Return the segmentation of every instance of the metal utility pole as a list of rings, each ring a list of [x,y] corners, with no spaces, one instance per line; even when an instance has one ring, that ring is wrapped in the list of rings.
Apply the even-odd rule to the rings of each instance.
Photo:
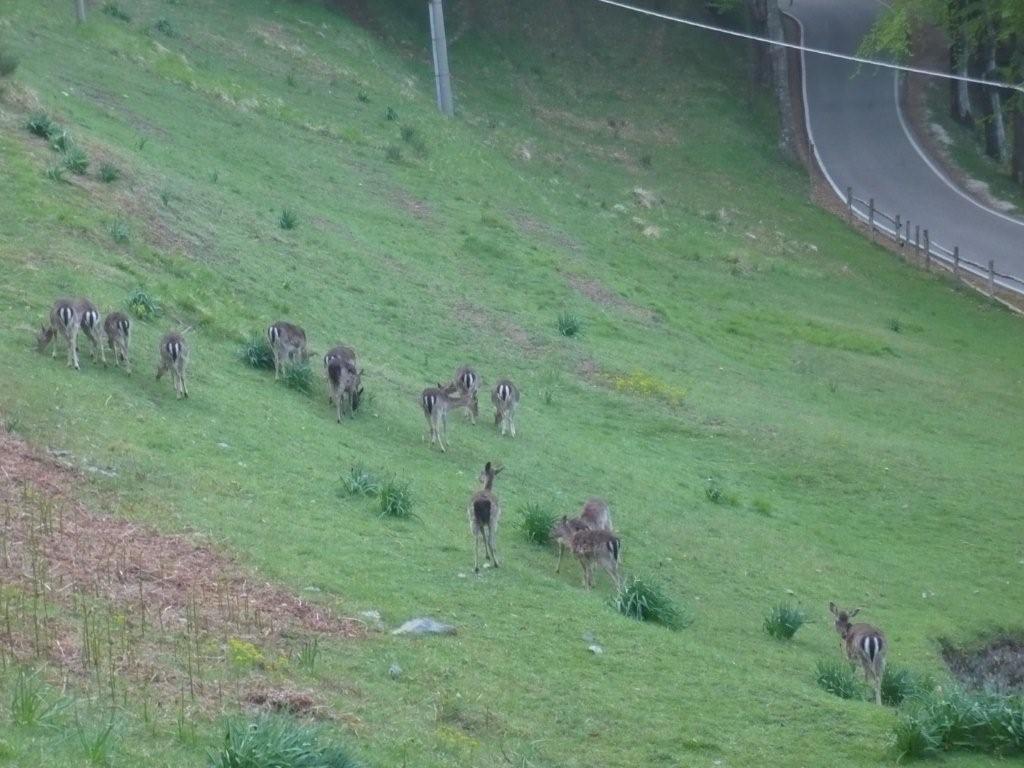
[[[86,21],[86,7],[85,0],[75,0],[75,7],[77,22],[81,24]]]
[[[437,100],[439,110],[446,116],[451,118],[454,114],[454,110],[447,51],[447,47],[442,4],[442,0],[429,0],[428,10],[429,10]]]

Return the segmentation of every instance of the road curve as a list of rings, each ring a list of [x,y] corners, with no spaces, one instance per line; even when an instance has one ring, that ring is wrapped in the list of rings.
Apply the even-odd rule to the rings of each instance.
[[[804,82],[810,137],[820,163],[841,198],[849,185],[860,199],[874,198],[878,209],[929,229],[932,241],[950,250],[958,244],[963,256],[982,265],[994,259],[996,271],[1024,279],[1024,221],[983,207],[961,191],[937,167],[911,137],[897,100],[896,74],[891,70],[806,53]],[[878,0],[802,0],[783,0],[781,7],[801,23],[806,46],[853,54],[883,8]]]

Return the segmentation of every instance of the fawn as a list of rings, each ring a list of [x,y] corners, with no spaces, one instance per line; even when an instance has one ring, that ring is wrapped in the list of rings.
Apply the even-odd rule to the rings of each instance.
[[[267,328],[267,337],[273,354],[275,369],[275,380],[278,380],[286,362],[291,363],[297,356],[301,363],[309,359],[310,355],[306,347],[306,334],[302,328],[288,322],[278,321]]]
[[[887,642],[882,631],[871,625],[864,623],[851,624],[850,620],[859,613],[860,608],[847,612],[839,609],[834,602],[829,602],[829,610],[835,617],[835,628],[841,637],[848,658],[859,665],[864,672],[866,681],[874,687],[876,704],[881,705],[881,683],[884,673]]]
[[[510,431],[512,437],[516,437],[515,418],[516,412],[518,408],[520,396],[517,388],[509,379],[499,379],[493,390],[491,398],[495,408],[495,427],[500,427],[502,436],[506,435],[506,430]]]
[[[91,344],[91,359],[95,362],[97,350],[100,354],[101,361],[106,365],[104,347],[101,340],[101,316],[96,306],[86,298],[78,298],[75,303],[75,307],[79,320],[80,331],[88,338]]]
[[[552,529],[552,535],[559,547],[558,560],[556,564],[556,573],[560,573],[560,564],[565,547],[570,547],[571,538],[574,534],[583,530],[605,530],[609,532],[613,530],[609,507],[606,501],[597,497],[591,497],[585,503],[579,516],[571,519],[564,516]]]
[[[119,367],[123,361],[127,372],[131,374],[131,367],[129,357],[129,352],[131,325],[129,318],[122,312],[112,312],[105,317],[103,325],[108,344],[114,356],[115,366]]]
[[[38,351],[43,352],[49,344],[53,343],[52,355],[55,359],[57,352],[56,336],[58,332],[68,346],[68,358],[67,365],[79,371],[79,364],[77,344],[77,336],[79,329],[79,317],[74,302],[68,299],[62,298],[55,301],[49,316],[49,326],[43,325],[37,337]]]
[[[620,540],[614,534],[607,530],[595,530],[587,529],[576,532],[571,538],[569,543],[573,553],[579,561],[583,570],[584,586],[589,590],[594,586],[593,566],[595,562],[602,566],[610,576],[617,588],[621,586],[621,581],[619,573],[620,549]]]
[[[186,341],[180,333],[171,331],[162,338],[159,347],[159,363],[156,375],[158,381],[167,370],[171,371],[177,399],[189,397],[185,379],[185,373],[190,351]]]
[[[456,370],[451,384],[460,395],[468,396],[468,400],[465,406],[468,412],[472,424],[475,424],[479,414],[478,393],[481,382],[480,378],[474,369],[468,366],[462,366]]]
[[[337,423],[341,423],[343,410],[347,410],[350,417],[354,418],[354,412],[358,406],[363,389],[361,383],[362,370],[358,367],[354,350],[344,345],[340,345],[331,349],[324,357],[324,365],[327,373],[330,390],[329,401],[336,406]]]
[[[467,407],[471,395],[459,394],[457,387],[453,384],[445,385],[439,384],[435,387],[424,389],[421,395],[421,406],[428,424],[431,444],[438,443],[443,453],[446,450],[447,415],[450,410],[459,407]]]
[[[495,569],[499,564],[496,555],[495,539],[501,514],[501,507],[498,499],[492,490],[494,478],[505,468],[501,466],[493,467],[491,462],[487,462],[479,478],[484,487],[471,497],[467,512],[475,546],[474,572],[479,572],[479,544],[483,540],[485,551],[485,561],[490,561]]]

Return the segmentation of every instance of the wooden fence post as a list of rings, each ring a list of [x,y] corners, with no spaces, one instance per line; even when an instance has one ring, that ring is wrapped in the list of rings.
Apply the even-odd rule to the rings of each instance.
[[[873,197],[869,199],[869,226],[871,241],[875,243],[875,203]]]
[[[901,249],[904,244],[902,237],[902,230],[901,217],[898,213],[895,218],[895,224],[896,238],[897,244]]]
[[[930,271],[931,256],[930,253],[930,238],[928,229],[924,229],[924,253],[926,270]]]
[[[915,232],[915,259],[919,259],[920,257],[921,230],[920,225],[916,225]]]
[[[960,258],[960,250],[958,244],[954,249],[953,260],[954,258],[953,270],[954,278],[959,280],[960,276],[960,264],[959,266]]]
[[[847,206],[847,214],[848,222],[852,223],[853,219],[853,190],[852,186],[847,186],[847,198],[846,202]]]
[[[995,275],[994,264],[994,260],[990,259],[988,263],[988,294],[990,298],[994,296],[994,287],[995,289],[994,280]]]

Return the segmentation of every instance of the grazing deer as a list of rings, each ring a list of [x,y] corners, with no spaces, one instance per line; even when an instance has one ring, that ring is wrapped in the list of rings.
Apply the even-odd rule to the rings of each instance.
[[[79,371],[79,364],[77,344],[77,336],[79,328],[79,318],[74,302],[68,299],[61,298],[55,301],[49,316],[49,326],[43,325],[37,337],[38,352],[43,352],[49,344],[53,343],[52,356],[56,359],[57,351],[56,337],[58,332],[68,346],[68,358],[67,365]]]
[[[453,384],[443,385],[439,383],[437,387],[427,388],[421,394],[421,405],[428,424],[431,444],[438,443],[442,451],[446,451],[447,415],[452,409],[460,407],[467,407],[470,397],[466,395],[459,394],[457,389]]]
[[[101,316],[96,306],[86,298],[76,299],[75,307],[79,320],[80,331],[91,341],[91,359],[95,362],[97,350],[100,355],[101,360],[106,366],[105,354],[101,336]]]
[[[304,330],[300,327],[284,321],[278,321],[267,328],[267,337],[273,354],[275,369],[275,380],[278,380],[286,362],[291,364],[296,357],[303,362],[310,358],[306,346],[306,335]]]
[[[860,666],[864,673],[866,681],[874,687],[876,704],[881,705],[881,683],[884,673],[887,642],[882,631],[871,625],[864,623],[851,624],[850,620],[860,612],[859,608],[848,613],[839,609],[834,602],[829,602],[829,610],[835,617],[835,628],[842,639],[847,657]]]
[[[172,374],[176,395],[178,399],[189,397],[185,379],[185,373],[189,355],[189,348],[184,338],[180,333],[171,331],[162,338],[159,347],[159,356],[160,360],[156,375],[157,381],[169,369]]]
[[[510,431],[512,437],[516,437],[515,418],[519,403],[520,397],[517,387],[508,379],[499,379],[492,392],[492,402],[495,407],[495,427],[500,426],[502,436],[506,435],[506,428]]]
[[[478,392],[481,382],[480,378],[474,369],[468,366],[462,366],[456,370],[452,383],[460,395],[469,396],[466,407],[472,423],[475,424],[479,414],[478,397]]]
[[[358,367],[354,350],[344,345],[340,345],[331,349],[324,357],[324,365],[327,373],[330,390],[329,401],[335,405],[338,423],[341,423],[343,410],[347,409],[349,416],[354,418],[354,412],[358,406],[363,389],[361,383],[362,370]]]
[[[591,497],[585,503],[579,516],[571,519],[564,516],[552,529],[552,535],[559,547],[558,560],[556,564],[556,573],[560,573],[560,564],[565,547],[571,547],[570,542],[573,535],[581,530],[605,530],[611,532],[613,529],[609,507],[606,501],[597,497]]]
[[[609,575],[617,588],[621,585],[619,571],[620,549],[620,540],[612,532],[605,530],[592,530],[588,529],[576,532],[570,540],[570,547],[580,563],[583,570],[584,586],[589,590],[594,586],[593,566],[595,562],[601,565]]]
[[[123,361],[127,372],[131,373],[129,354],[131,324],[129,318],[123,312],[112,312],[105,317],[103,325],[108,344],[114,356],[115,366],[119,367]]]
[[[472,495],[468,508],[468,516],[475,546],[474,572],[479,572],[479,544],[483,540],[485,551],[485,560],[491,562],[494,568],[498,568],[499,564],[496,555],[495,539],[501,514],[501,507],[498,499],[492,490],[494,478],[505,468],[501,466],[493,467],[491,462],[487,462],[479,478],[484,487]]]

